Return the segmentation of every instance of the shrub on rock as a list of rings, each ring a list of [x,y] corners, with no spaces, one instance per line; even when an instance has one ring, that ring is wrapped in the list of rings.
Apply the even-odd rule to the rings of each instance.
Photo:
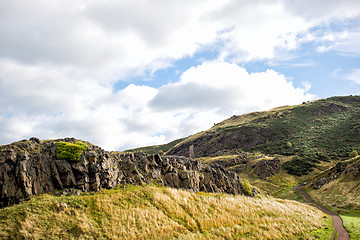
[[[80,142],[77,142],[74,144],[66,142],[59,142],[57,145],[56,154],[56,158],[58,159],[62,159],[70,161],[78,162],[81,160],[81,156],[83,152],[87,149],[87,147],[84,143]]]

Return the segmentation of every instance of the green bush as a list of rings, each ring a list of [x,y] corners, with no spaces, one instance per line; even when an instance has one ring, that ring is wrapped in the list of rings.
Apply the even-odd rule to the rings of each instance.
[[[291,161],[286,162],[283,164],[283,168],[290,174],[299,176],[306,175],[308,172],[313,170],[313,167],[317,166],[310,160],[311,159],[297,157],[293,157]]]
[[[253,195],[252,191],[253,187],[252,186],[249,182],[249,181],[245,179],[241,181],[241,188],[244,194],[248,196],[252,196]]]
[[[355,150],[353,150],[349,155],[350,159],[351,158],[358,156],[358,152]]]
[[[317,154],[317,158],[320,160],[329,162],[331,159],[326,153],[324,153],[318,152]]]
[[[57,145],[56,154],[56,158],[58,159],[62,159],[70,161],[78,162],[81,160],[81,156],[83,153],[87,148],[87,147],[84,143],[80,142],[77,142],[74,144],[66,142],[59,142]]]

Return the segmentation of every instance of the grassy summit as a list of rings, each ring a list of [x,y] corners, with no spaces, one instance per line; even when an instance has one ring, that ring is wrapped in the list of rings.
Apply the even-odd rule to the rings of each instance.
[[[208,130],[191,136],[174,146],[168,153],[178,155],[187,155],[190,144],[194,146],[196,157],[204,157],[226,149],[243,149],[249,151],[258,151],[269,154],[296,155],[300,157],[312,159],[326,160],[336,158],[348,157],[349,153],[354,150],[360,150],[360,96],[350,96],[348,97],[336,97],[314,101],[294,106],[285,106],[262,112],[256,112],[232,117],[224,121],[217,124]]]
[[[189,150],[192,146],[196,158],[224,155],[224,152],[244,151],[251,152],[259,152],[265,154],[277,154],[285,156],[295,156],[282,166],[291,174],[300,176],[305,175],[317,167],[320,161],[329,161],[349,158],[350,152],[360,152],[360,96],[349,96],[347,97],[335,97],[304,103],[299,105],[278,107],[267,111],[250,113],[238,116],[234,116],[215,125],[208,130],[190,136],[181,141],[167,151],[169,155],[189,156]]]
[[[141,147],[133,149],[126,150],[126,152],[136,152],[141,151],[147,154],[165,153],[166,152],[177,144],[185,139],[186,138],[182,138],[170,142],[166,144],[160,145],[156,145],[145,147]]]

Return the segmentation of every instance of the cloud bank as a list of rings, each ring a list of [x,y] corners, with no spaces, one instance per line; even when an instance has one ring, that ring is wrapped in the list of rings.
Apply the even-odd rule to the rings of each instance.
[[[250,72],[240,65],[250,62],[286,58],[306,43],[312,42],[318,44],[320,52],[334,50],[346,55],[359,48],[357,38],[360,32],[357,27],[351,27],[349,32],[331,32],[327,27],[332,21],[341,22],[360,17],[360,1],[318,1],[314,4],[307,1],[220,1],[214,0],[186,1],[145,1],[141,0],[127,1],[91,1],[77,0],[71,1],[15,0],[0,2],[0,133],[0,144],[36,136],[44,139],[71,136],[88,140],[109,150],[122,149],[166,142],[205,129],[231,115],[267,109],[281,105],[295,104],[315,98],[310,92],[310,82],[301,87],[297,86],[286,76],[272,69]],[[198,63],[181,73],[177,79],[165,79],[161,87],[152,87],[151,76],[158,70],[176,67],[176,61],[207,51],[217,52],[217,59],[199,59]],[[120,81],[130,82],[124,89],[113,88]],[[149,78],[149,84],[140,84],[135,81],[140,77]]]
[[[272,70],[256,73],[249,73],[243,68],[237,65],[223,62],[207,62],[183,72],[178,82],[166,84],[158,89],[151,87],[131,84],[126,88],[114,93],[108,88],[86,79],[78,79],[70,73],[63,75],[55,71],[45,71],[41,68],[27,69],[15,64],[0,66],[0,71],[7,76],[1,83],[0,88],[2,99],[15,99],[11,102],[4,102],[0,122],[2,129],[2,142],[15,137],[20,138],[34,136],[45,138],[55,138],[67,136],[74,136],[88,139],[108,149],[123,149],[139,146],[159,143],[190,134],[211,127],[213,123],[234,115],[256,110],[264,110],[284,104],[294,104],[313,99],[313,95],[306,92],[306,89],[296,87],[282,75]]]

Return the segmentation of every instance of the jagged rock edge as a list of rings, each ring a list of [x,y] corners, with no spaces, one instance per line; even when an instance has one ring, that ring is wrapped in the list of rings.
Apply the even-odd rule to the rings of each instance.
[[[128,184],[134,184],[139,185],[155,183],[174,188],[180,188],[195,191],[235,194],[243,194],[240,177],[234,172],[229,171],[217,164],[208,165],[186,157],[174,156],[147,155],[141,152],[133,153],[107,152],[99,147],[85,142],[89,148],[82,154],[80,162],[71,162],[66,160],[56,159],[56,153],[57,143],[61,141],[74,143],[79,140],[72,138],[44,141],[33,138],[26,140],[0,147],[0,207],[11,205],[37,194],[53,192],[57,190],[70,189],[76,189],[84,192],[97,191],[101,188],[109,189],[119,185]]]

